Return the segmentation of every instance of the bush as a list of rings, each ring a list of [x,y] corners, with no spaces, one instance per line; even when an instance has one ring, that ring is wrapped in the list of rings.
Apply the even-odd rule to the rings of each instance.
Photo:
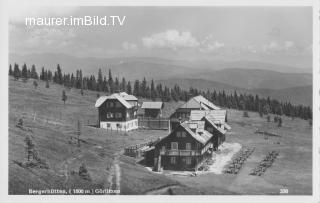
[[[78,171],[79,176],[83,178],[84,179],[90,180],[90,176],[86,167],[85,163],[82,163],[80,167],[79,168],[79,173]]]
[[[249,117],[249,115],[247,111],[244,111],[243,113],[243,117]]]

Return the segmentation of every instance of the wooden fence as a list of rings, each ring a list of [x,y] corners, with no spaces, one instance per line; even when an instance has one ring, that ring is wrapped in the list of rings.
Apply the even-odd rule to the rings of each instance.
[[[169,118],[154,118],[142,117],[138,117],[138,124],[139,128],[151,129],[160,130],[168,130],[170,127],[170,122]]]
[[[145,151],[146,150],[151,147],[152,147],[155,142],[154,141],[150,141],[148,142],[139,144],[132,146],[126,147],[124,151],[124,154],[128,156],[135,157],[139,157],[143,155]]]

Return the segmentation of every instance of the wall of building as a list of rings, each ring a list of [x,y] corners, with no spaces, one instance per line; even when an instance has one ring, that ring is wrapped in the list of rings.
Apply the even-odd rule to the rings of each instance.
[[[104,128],[110,130],[128,131],[136,129],[138,129],[138,119],[132,119],[134,120],[126,121],[101,121],[100,124],[100,128]]]

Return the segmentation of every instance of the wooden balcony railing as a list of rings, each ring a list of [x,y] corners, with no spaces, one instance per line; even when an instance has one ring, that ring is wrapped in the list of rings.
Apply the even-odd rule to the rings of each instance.
[[[197,156],[202,154],[201,151],[202,150],[160,150],[160,155],[177,156]]]

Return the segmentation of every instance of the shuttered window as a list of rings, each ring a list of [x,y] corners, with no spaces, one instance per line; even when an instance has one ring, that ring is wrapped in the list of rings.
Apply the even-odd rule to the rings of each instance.
[[[191,143],[186,143],[186,150],[191,150]]]
[[[171,142],[171,149],[174,150],[178,150],[178,142]]]

